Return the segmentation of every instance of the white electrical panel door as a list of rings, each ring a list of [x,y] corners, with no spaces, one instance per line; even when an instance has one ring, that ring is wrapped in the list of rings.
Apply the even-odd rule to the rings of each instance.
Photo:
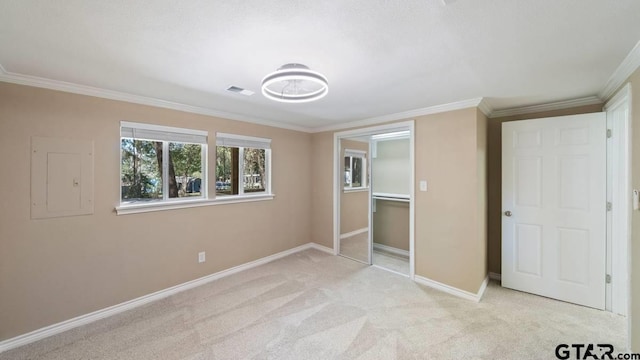
[[[32,219],[92,214],[94,209],[93,200],[93,141],[88,141],[53,138],[33,137],[31,145],[31,215]]]

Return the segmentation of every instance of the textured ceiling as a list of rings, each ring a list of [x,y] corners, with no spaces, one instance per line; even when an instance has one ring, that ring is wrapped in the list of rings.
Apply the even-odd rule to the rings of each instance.
[[[306,0],[245,0],[241,1],[181,0],[64,0],[0,0],[0,64],[7,72],[61,81],[149,97],[307,128],[317,128],[485,96],[494,110],[592,96],[600,92],[609,78],[640,39],[640,0],[497,0],[483,1],[401,0],[360,0],[328,1]],[[268,100],[260,94],[260,80],[281,65],[293,62],[301,63],[328,76],[330,87],[328,96],[314,103],[284,104]],[[231,84],[257,92],[249,97],[225,91]]]

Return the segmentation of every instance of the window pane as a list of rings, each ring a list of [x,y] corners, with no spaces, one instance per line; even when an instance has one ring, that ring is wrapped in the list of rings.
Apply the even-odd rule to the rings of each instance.
[[[344,187],[350,187],[351,185],[351,157],[349,156],[345,156],[344,161]]]
[[[162,142],[157,142],[141,140],[136,140],[129,138],[123,138],[121,141],[121,151],[122,155],[121,162],[121,201],[139,201],[158,199],[162,199],[162,146]]]
[[[266,188],[266,149],[244,148],[244,163],[243,188],[245,193],[258,192],[264,192]]]
[[[216,146],[216,195],[232,195],[232,179],[234,170],[237,172],[234,168],[233,161],[234,153],[237,153],[238,148],[234,148],[225,146]]]
[[[169,175],[168,180],[169,198],[202,196],[202,145],[198,144],[188,144],[171,142],[169,145]]]
[[[352,160],[353,171],[352,180],[352,184],[351,182],[352,187],[358,187],[363,186],[362,183],[362,163],[363,159],[358,157],[353,157]]]

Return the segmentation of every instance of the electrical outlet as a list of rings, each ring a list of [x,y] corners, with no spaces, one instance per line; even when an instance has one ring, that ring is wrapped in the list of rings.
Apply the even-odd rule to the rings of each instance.
[[[198,255],[198,262],[200,263],[204,263],[206,259],[206,257],[205,252],[199,252]]]

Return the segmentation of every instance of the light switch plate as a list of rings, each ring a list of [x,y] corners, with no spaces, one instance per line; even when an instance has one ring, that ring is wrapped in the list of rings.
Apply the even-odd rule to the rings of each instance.
[[[420,191],[426,192],[428,188],[427,187],[427,181],[425,180],[421,180],[419,183]]]

